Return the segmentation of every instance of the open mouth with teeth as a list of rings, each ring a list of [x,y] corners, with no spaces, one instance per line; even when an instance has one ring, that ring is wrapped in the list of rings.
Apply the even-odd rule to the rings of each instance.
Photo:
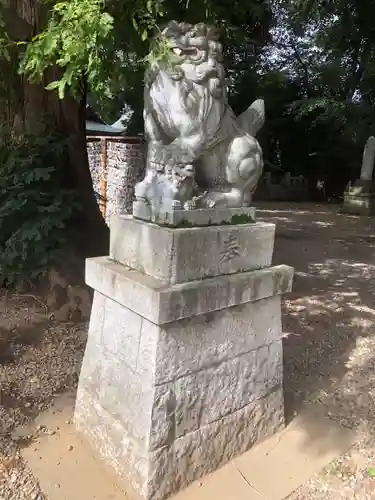
[[[179,47],[175,46],[176,47],[172,47],[171,51],[172,50],[174,54],[180,57],[188,56],[193,57],[197,57],[199,54],[198,50],[196,48],[192,47],[184,47],[183,49]]]

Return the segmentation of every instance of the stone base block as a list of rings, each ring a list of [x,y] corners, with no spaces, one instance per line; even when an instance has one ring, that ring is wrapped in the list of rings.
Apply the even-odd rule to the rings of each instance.
[[[150,221],[160,225],[175,227],[193,227],[219,225],[230,225],[250,223],[255,223],[256,213],[255,207],[246,207],[236,208],[218,207],[210,209],[194,209],[190,210],[182,209],[176,209],[171,212],[159,213],[154,216],[151,213],[150,206],[143,201],[135,201],[133,205],[133,217],[146,221]]]
[[[366,181],[359,179],[353,185],[349,184],[344,194],[344,200],[341,211],[345,213],[356,215],[370,216],[375,214],[375,184],[371,181]]]
[[[203,280],[197,280],[186,283],[167,285],[151,277],[121,265],[107,257],[91,258],[86,260],[86,282],[89,286],[154,323],[163,324],[244,304],[291,291],[293,276],[293,268],[285,265],[275,266],[256,271],[220,276]]]
[[[116,473],[126,491],[135,499],[158,499],[165,498],[182,489],[206,474],[214,471],[232,459],[243,453],[256,443],[278,431],[284,425],[283,398],[282,388],[279,388],[269,395],[246,406],[228,416],[177,439],[169,446],[147,453],[135,441],[128,437],[128,433],[121,421],[101,406],[90,394],[79,390],[75,421],[77,428],[90,444]]]
[[[281,316],[281,294],[291,290],[294,269],[287,266],[271,266],[275,225],[262,223],[177,228],[165,227],[123,216],[112,220],[110,257],[88,259],[86,267],[86,282],[95,290],[87,343],[79,384],[75,416],[76,425],[100,455],[117,473],[125,489],[137,500],[163,500],[200,477],[218,468],[282,426],[283,420]]]
[[[155,278],[165,283],[180,283],[194,280],[264,268],[271,265],[274,243],[275,225],[261,222],[247,224],[176,228],[164,227],[125,216],[114,216],[111,222],[110,257],[117,262]]]
[[[283,266],[180,284],[167,285],[105,258],[88,260],[87,280],[95,289],[88,341],[81,371],[74,422],[99,454],[117,473],[127,491],[138,500],[162,500],[202,476],[216,469],[283,425],[281,314],[281,293],[290,290],[293,274],[291,268]]]

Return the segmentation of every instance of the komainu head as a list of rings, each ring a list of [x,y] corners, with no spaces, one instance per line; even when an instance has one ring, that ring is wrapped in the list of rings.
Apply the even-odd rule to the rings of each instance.
[[[175,21],[171,21],[161,30],[161,37],[171,55],[164,59],[160,65],[156,60],[151,69],[146,75],[151,75],[151,78],[146,79],[150,86],[159,72],[166,74],[174,80],[182,82],[182,93],[193,95],[195,86],[205,87],[211,96],[215,98],[221,98],[225,96],[225,72],[222,63],[222,46],[219,40],[219,32],[215,27],[200,23],[194,25]]]
[[[162,36],[169,45],[174,54],[180,58],[180,62],[187,62],[198,65],[210,59],[216,60],[218,62],[222,62],[222,47],[219,38],[219,31],[214,27],[201,23],[194,25],[186,23],[179,23],[176,21],[172,21],[162,30]]]

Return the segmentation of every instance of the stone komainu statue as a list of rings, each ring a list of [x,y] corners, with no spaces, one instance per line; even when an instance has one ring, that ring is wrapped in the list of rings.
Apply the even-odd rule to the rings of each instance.
[[[225,73],[222,61],[222,47],[217,29],[202,23],[195,25],[171,21],[161,34],[171,50],[171,56],[166,63],[153,63],[145,74],[144,111],[145,133],[148,144],[147,166],[145,179],[136,186],[136,199],[148,204],[153,212],[178,208],[200,208],[220,206],[235,207],[249,206],[263,168],[262,150],[255,136],[264,123],[264,100],[257,100],[241,115],[236,117],[228,103]]]

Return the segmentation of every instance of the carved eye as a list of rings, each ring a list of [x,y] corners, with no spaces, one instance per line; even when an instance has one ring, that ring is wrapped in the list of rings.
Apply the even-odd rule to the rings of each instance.
[[[190,37],[194,38],[195,37],[197,36],[197,31],[191,31],[190,33]]]

